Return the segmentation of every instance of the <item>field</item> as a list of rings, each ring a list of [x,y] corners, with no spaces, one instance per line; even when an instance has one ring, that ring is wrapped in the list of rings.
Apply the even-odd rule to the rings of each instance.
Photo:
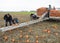
[[[4,33],[1,37],[0,35],[0,43],[60,43],[60,22],[56,21],[45,21],[41,22],[31,25],[19,28],[16,28],[16,29],[5,32]],[[21,12],[23,13],[19,12],[9,12],[13,17],[17,17],[19,19],[20,23],[26,22],[31,20],[30,19],[29,14],[31,14],[31,12],[27,13],[23,12],[25,13]],[[0,26],[3,27],[4,25],[4,23],[3,18],[4,14],[8,13],[6,12],[3,13],[2,11],[0,14],[0,21],[1,19]]]

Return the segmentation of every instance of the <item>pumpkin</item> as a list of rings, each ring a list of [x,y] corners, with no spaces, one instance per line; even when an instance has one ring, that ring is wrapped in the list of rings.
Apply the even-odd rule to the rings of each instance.
[[[55,33],[56,37],[58,34],[59,33]]]
[[[39,36],[36,36],[36,38],[39,38]]]
[[[5,35],[4,38],[7,42],[8,38],[7,35],[6,37]]]
[[[36,43],[40,42],[37,40],[36,40]]]
[[[27,35],[24,37],[29,38],[29,36]]]
[[[57,26],[53,26],[54,29],[57,29]]]
[[[29,32],[32,32],[32,29],[29,29]]]
[[[49,30],[46,32],[51,33],[51,31]]]
[[[10,40],[13,42],[15,42],[15,39],[13,38]]]
[[[22,35],[18,36],[21,38],[24,36]]]
[[[43,31],[43,32],[47,32],[47,29],[46,29],[44,30]]]
[[[27,43],[31,42],[29,41],[31,40],[26,40]]]

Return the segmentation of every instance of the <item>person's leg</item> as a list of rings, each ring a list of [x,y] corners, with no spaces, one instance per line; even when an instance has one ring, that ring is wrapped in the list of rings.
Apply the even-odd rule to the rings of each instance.
[[[15,22],[16,21],[12,20],[12,23],[15,24]]]
[[[12,20],[9,20],[9,24],[11,27],[12,24]]]
[[[8,21],[5,21],[5,26],[8,26]]]

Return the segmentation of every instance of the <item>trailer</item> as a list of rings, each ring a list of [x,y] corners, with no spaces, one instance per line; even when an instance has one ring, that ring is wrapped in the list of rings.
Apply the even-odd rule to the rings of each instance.
[[[53,19],[57,20],[55,19],[60,20],[60,10],[52,9],[48,10],[50,9],[49,8],[43,7],[42,8],[38,8],[37,10],[37,14],[40,18],[44,12],[48,12],[49,11],[49,14],[46,15],[51,19]]]

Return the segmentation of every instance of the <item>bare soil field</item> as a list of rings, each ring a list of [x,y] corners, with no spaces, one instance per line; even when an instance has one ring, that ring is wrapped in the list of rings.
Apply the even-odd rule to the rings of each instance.
[[[44,21],[42,22],[36,23],[32,25],[27,26],[19,28],[16,28],[16,29],[5,32],[4,33],[1,37],[0,35],[0,43],[60,43],[60,22],[56,21]],[[13,17],[17,17],[20,21],[20,23],[30,21],[30,19],[29,15],[20,14],[22,15],[18,14],[19,15],[15,14],[12,14]],[[0,22],[0,26],[3,27],[4,26],[4,22]],[[4,13],[3,16],[1,12],[0,19],[1,20],[3,21],[3,17]]]

